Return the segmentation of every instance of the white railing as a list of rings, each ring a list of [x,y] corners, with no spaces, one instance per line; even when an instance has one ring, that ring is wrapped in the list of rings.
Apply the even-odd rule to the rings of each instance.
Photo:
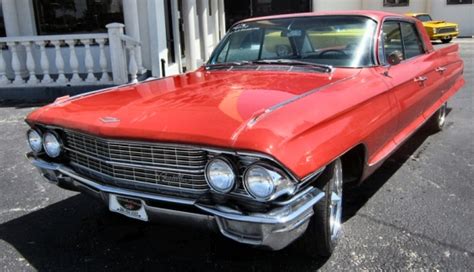
[[[129,82],[136,82],[138,75],[146,71],[142,66],[142,60],[136,58],[138,50],[142,50],[140,42],[123,34],[124,25],[117,23],[107,25],[108,33],[90,34],[10,37],[0,38],[0,87],[66,86],[123,84]]]

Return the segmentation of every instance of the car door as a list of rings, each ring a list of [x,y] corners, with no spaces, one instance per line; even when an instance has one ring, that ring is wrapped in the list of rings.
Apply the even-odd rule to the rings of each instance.
[[[403,41],[406,57],[408,59],[414,58],[420,56],[420,59],[423,63],[423,67],[427,67],[425,72],[422,76],[426,79],[420,83],[422,86],[421,92],[424,96],[423,101],[423,113],[440,99],[442,92],[443,76],[439,69],[440,69],[439,56],[438,51],[433,51],[429,52],[425,50],[423,42],[418,30],[416,24],[409,22],[401,22],[401,26]]]
[[[383,33],[383,48],[385,59],[392,53],[397,51],[402,54],[403,60],[400,64],[390,67],[388,72],[384,79],[390,87],[390,90],[396,99],[399,110],[398,123],[396,131],[395,142],[400,143],[407,137],[424,121],[423,113],[427,105],[426,97],[430,90],[430,72],[434,63],[430,59],[430,54],[425,54],[420,40],[416,41],[409,29],[412,25],[404,25],[412,23],[400,20],[388,20],[384,22],[382,29]]]
[[[453,87],[458,79],[460,74],[462,74],[463,64],[459,57],[458,49],[457,46],[452,45],[452,46],[442,48],[435,50],[436,54],[437,64],[435,70],[441,78],[440,80],[438,96],[440,98]],[[426,111],[426,114],[431,114],[435,110],[431,108],[431,110]],[[433,106],[438,106],[435,102]]]

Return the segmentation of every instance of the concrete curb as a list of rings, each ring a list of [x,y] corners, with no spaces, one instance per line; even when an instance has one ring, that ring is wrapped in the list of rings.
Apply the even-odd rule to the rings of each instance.
[[[7,103],[48,103],[54,101],[58,97],[69,95],[74,95],[88,92],[106,88],[114,86],[112,85],[102,85],[98,86],[97,85],[93,86],[69,86],[47,87],[24,87],[4,88],[0,88],[0,103],[4,104]]]

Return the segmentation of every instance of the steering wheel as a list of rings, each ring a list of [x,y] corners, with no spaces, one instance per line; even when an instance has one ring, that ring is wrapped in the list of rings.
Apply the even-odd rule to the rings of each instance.
[[[336,53],[345,57],[349,56],[342,50],[338,49],[327,49],[329,50],[325,50],[319,53],[319,57],[323,57],[325,55],[329,53]]]
[[[286,57],[290,55],[291,49],[289,46],[285,45],[277,45],[275,49],[276,49],[276,55],[279,57]]]

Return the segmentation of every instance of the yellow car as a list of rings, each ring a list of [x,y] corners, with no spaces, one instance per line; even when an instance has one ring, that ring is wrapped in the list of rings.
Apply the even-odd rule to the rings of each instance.
[[[408,13],[407,16],[414,17],[422,21],[425,28],[431,40],[440,40],[444,43],[448,43],[452,41],[451,40],[459,35],[459,28],[458,24],[442,21],[434,21],[429,14],[423,13]]]

